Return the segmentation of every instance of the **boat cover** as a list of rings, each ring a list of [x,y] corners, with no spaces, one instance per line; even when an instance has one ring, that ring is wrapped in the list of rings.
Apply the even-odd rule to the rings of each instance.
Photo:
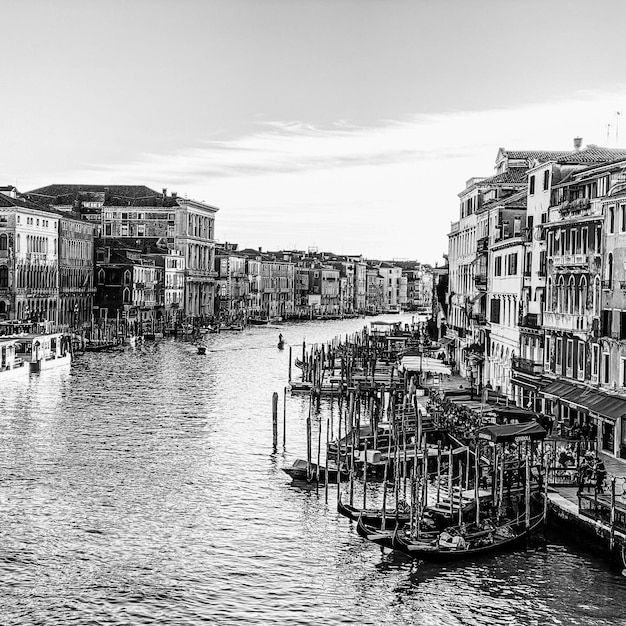
[[[482,427],[478,432],[479,439],[488,440],[497,443],[516,441],[516,442],[541,440],[545,438],[547,434],[546,430],[535,421],[531,421],[523,424],[490,425]]]

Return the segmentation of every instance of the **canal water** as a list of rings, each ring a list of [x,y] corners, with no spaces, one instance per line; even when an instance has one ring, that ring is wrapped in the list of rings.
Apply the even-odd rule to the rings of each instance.
[[[609,570],[607,564],[551,537],[547,549],[496,556],[470,564],[420,566],[363,540],[356,534],[354,524],[336,514],[334,487],[326,504],[324,491],[294,487],[280,467],[305,454],[305,422],[309,401],[300,397],[287,397],[287,450],[282,449],[283,390],[288,379],[288,351],[276,349],[279,331],[299,355],[303,339],[312,344],[361,329],[370,319],[280,325],[206,336],[207,354],[201,357],[193,344],[171,340],[80,356],[70,369],[33,374],[28,380],[0,384],[0,625],[44,625],[349,624],[624,624],[626,613],[625,579]],[[272,455],[271,395],[279,391],[280,450]],[[324,404],[322,424],[332,410]]]

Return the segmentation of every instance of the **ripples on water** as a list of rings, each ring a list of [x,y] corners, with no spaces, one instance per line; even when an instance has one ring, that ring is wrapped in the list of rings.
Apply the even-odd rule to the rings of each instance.
[[[626,609],[624,579],[609,572],[606,563],[552,541],[546,553],[522,552],[454,566],[417,565],[360,539],[352,523],[336,514],[336,489],[330,488],[328,505],[322,490],[295,488],[279,467],[305,453],[304,424],[309,404],[302,397],[287,398],[287,450],[272,456],[271,393],[279,392],[280,443],[282,439],[283,390],[287,380],[288,352],[275,349],[279,329],[300,355],[302,339],[320,341],[363,328],[363,319],[331,323],[313,323],[207,336],[208,354],[200,357],[192,344],[168,340],[142,347],[80,356],[70,370],[46,372],[0,386],[0,624],[222,624],[614,624],[623,622]],[[331,409],[323,404],[323,423]]]

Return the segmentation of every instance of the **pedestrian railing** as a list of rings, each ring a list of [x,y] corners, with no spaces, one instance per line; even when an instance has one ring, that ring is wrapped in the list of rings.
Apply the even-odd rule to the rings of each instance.
[[[615,481],[612,479],[610,493],[606,495],[595,490],[593,493],[585,493],[580,490],[578,494],[579,504],[579,511],[580,515],[601,523],[609,527],[611,531],[616,530],[626,533],[626,504],[616,500],[615,489]]]

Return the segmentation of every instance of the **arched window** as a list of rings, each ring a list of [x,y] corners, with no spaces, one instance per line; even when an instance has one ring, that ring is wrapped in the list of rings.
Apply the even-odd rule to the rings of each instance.
[[[557,312],[564,312],[564,306],[565,290],[564,277],[561,275],[559,278],[557,288]]]
[[[579,303],[579,295],[575,288],[575,280],[573,276],[570,276],[568,283],[568,303],[567,312],[572,315],[578,307]]]
[[[98,284],[100,285],[104,285],[105,283],[105,273],[104,269],[100,269],[98,273]]]
[[[0,268],[0,289],[7,289],[9,286],[9,271],[7,266],[3,265]]]
[[[546,300],[545,307],[547,311],[553,311],[553,287],[552,278],[551,276],[547,278]]]
[[[615,230],[614,228],[615,224],[615,209],[612,205],[610,208],[609,206],[609,232],[614,234]]]
[[[130,295],[130,289],[126,288],[123,291],[123,303],[125,304],[129,304],[131,300]]]
[[[8,236],[7,234],[4,234],[0,235],[0,250],[4,250],[3,251],[8,249]]]
[[[131,280],[131,275],[129,270],[128,270],[124,272],[124,284],[126,285],[130,284]]]
[[[16,252],[19,253],[20,251],[21,243],[21,239],[20,234],[17,234],[16,239]]]
[[[580,282],[579,291],[577,291],[579,300],[578,313],[583,314],[586,309],[587,305],[588,289],[586,276],[582,276]]]
[[[601,284],[600,279],[597,275],[594,280],[593,297],[593,316],[599,316],[600,304],[601,288]]]
[[[612,290],[613,284],[613,254],[610,252],[608,255],[607,272],[606,279],[608,284],[608,288]]]

